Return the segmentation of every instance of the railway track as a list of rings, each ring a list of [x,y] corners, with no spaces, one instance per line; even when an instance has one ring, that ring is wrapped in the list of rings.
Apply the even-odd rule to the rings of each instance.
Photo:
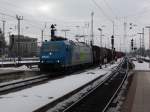
[[[0,93],[8,92],[15,89],[24,87],[28,86],[32,86],[34,84],[42,82],[48,80],[48,75],[45,74],[45,75],[36,76],[28,78],[16,80],[10,82],[0,83]]]
[[[13,91],[21,90],[22,89],[33,86],[34,85],[39,83],[40,84],[43,82],[53,80],[64,77],[70,74],[83,72],[85,70],[79,71],[79,70],[75,72],[75,71],[68,72],[64,73],[65,72],[58,73],[60,72],[52,73],[42,73],[43,75],[34,76],[27,78],[12,80],[14,81],[4,82],[0,83],[0,94],[4,94],[9,93]]]
[[[127,71],[128,71],[127,67],[127,63],[123,63],[117,70],[117,72],[115,72],[108,78],[93,89],[87,93],[81,98],[77,100],[77,101],[73,103],[63,110],[57,111],[58,112],[106,112],[106,111],[112,104],[112,102],[113,100],[120,90],[120,89],[122,86],[127,77]]]
[[[1,94],[12,92],[14,89],[15,91],[19,89],[19,90],[23,88],[24,90],[24,88],[33,86],[35,84],[43,83],[43,81],[49,80],[51,79],[47,76],[49,75],[44,74],[46,75],[35,76],[35,77],[28,78],[24,80],[16,80],[10,83],[0,83],[0,90]],[[70,110],[71,108],[75,108],[73,107],[79,103],[77,101],[76,103],[70,106],[68,107],[70,108],[65,109],[64,112],[74,112],[74,111],[71,111]],[[118,77],[118,73],[115,73],[114,71],[114,75],[112,75],[108,78],[110,78],[110,80],[116,77],[117,75]],[[108,85],[109,82],[104,81],[101,85],[104,84],[105,86]],[[95,112],[93,111],[85,111],[81,110],[81,112]],[[125,73],[124,72],[124,71],[123,69],[121,74]],[[82,101],[86,96],[82,99],[80,100]],[[117,68],[117,72],[118,70],[119,69],[121,68]],[[89,93],[89,94],[90,95],[92,92]],[[79,111],[75,111],[75,112],[77,112]]]
[[[46,81],[53,80],[64,77],[70,74],[79,73],[85,71],[83,70],[79,71],[78,69],[78,71],[74,72],[76,71],[66,72],[60,72],[60,73],[58,72],[54,73],[56,72],[52,73],[41,73],[44,75],[39,75],[41,74],[27,78],[20,79],[16,79],[12,81],[4,82],[0,83],[0,94],[4,94],[9,93],[13,91],[21,90],[25,88],[30,87],[34,85],[40,83],[41,85],[41,83]],[[24,73],[20,72],[22,73],[18,75],[20,75]],[[5,73],[4,77],[6,75]],[[8,78],[7,76],[6,78]]]

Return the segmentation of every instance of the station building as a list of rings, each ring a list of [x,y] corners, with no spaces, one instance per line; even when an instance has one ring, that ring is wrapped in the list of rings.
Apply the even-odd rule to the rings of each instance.
[[[3,35],[1,28],[0,30],[0,57],[4,55],[5,53],[6,44],[4,34]]]
[[[18,35],[11,35],[10,34],[9,39],[10,37],[9,42],[10,40],[9,45],[9,56],[14,57],[29,57],[38,56],[38,52],[37,51],[38,49],[37,40],[36,38],[32,38],[27,36],[21,35],[18,37]]]

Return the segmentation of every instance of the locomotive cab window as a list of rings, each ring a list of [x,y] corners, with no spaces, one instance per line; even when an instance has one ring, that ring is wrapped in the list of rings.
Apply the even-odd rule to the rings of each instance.
[[[52,51],[50,52],[56,52],[60,50],[61,48],[62,47],[58,45],[54,45],[53,44],[49,45],[45,45],[43,48],[43,51],[46,52]]]

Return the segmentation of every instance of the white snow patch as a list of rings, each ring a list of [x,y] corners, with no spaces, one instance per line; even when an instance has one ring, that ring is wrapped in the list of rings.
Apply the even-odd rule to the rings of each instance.
[[[18,63],[18,61],[0,61],[1,66],[2,65],[5,64],[3,65],[8,64],[14,64],[14,65]],[[29,61],[19,61],[19,63],[38,63],[40,61],[36,61],[33,60]]]
[[[25,71],[30,70],[32,69],[30,69],[25,65],[23,65],[17,68],[17,69]]]
[[[7,73],[7,70],[12,71],[28,71],[32,70],[25,65],[23,65],[19,67],[4,67],[0,68],[0,70],[6,71]]]
[[[133,61],[133,62],[135,65],[135,70],[150,70],[149,63],[145,62],[141,63],[136,62],[138,61]]]
[[[78,101],[79,99],[85,95],[86,95],[86,93],[99,85],[101,81],[102,82],[105,78],[106,80],[106,76],[107,78],[111,73],[111,71],[109,72],[103,77],[99,79],[90,85],[89,85],[74,95],[72,96],[68,99],[59,103],[54,107],[48,110],[47,112],[56,112],[60,110],[65,109],[68,104]]]
[[[112,66],[114,67],[118,65],[116,64],[115,64],[110,67],[102,69],[97,68],[95,69],[86,71],[86,72],[74,75],[67,76],[62,78],[50,81],[44,84],[43,84],[26,89],[17,92],[6,94],[8,95],[1,95],[0,98],[0,108],[2,112],[30,112],[35,110],[45,105],[74,90],[77,88],[78,88],[92,80],[93,80],[101,75],[105,74],[111,71],[112,71]],[[21,68],[25,68],[27,67],[23,67]],[[20,67],[19,69],[21,69]]]

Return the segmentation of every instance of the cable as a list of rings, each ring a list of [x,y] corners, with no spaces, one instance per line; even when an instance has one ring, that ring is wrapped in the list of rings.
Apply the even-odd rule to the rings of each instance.
[[[110,21],[112,22],[113,21],[105,12],[100,5],[99,6],[95,0],[92,0],[92,1],[96,6],[102,13],[105,17],[106,18]]]
[[[113,10],[111,6],[110,8],[110,6],[107,1],[108,0],[103,0],[105,4],[108,8],[113,14],[116,18],[117,17],[115,12]]]
[[[0,12],[0,15],[7,16],[7,17],[16,18],[16,17],[2,12]]]
[[[38,26],[38,25],[33,23],[33,21],[26,19],[23,20],[26,22],[37,29],[41,30],[42,28]]]
[[[33,24],[33,21],[26,19],[23,20],[26,22],[37,29],[42,29],[38,26],[36,25],[38,24]],[[5,13],[4,12],[0,12],[0,16],[1,15],[13,18],[14,19],[16,19],[16,17]]]

